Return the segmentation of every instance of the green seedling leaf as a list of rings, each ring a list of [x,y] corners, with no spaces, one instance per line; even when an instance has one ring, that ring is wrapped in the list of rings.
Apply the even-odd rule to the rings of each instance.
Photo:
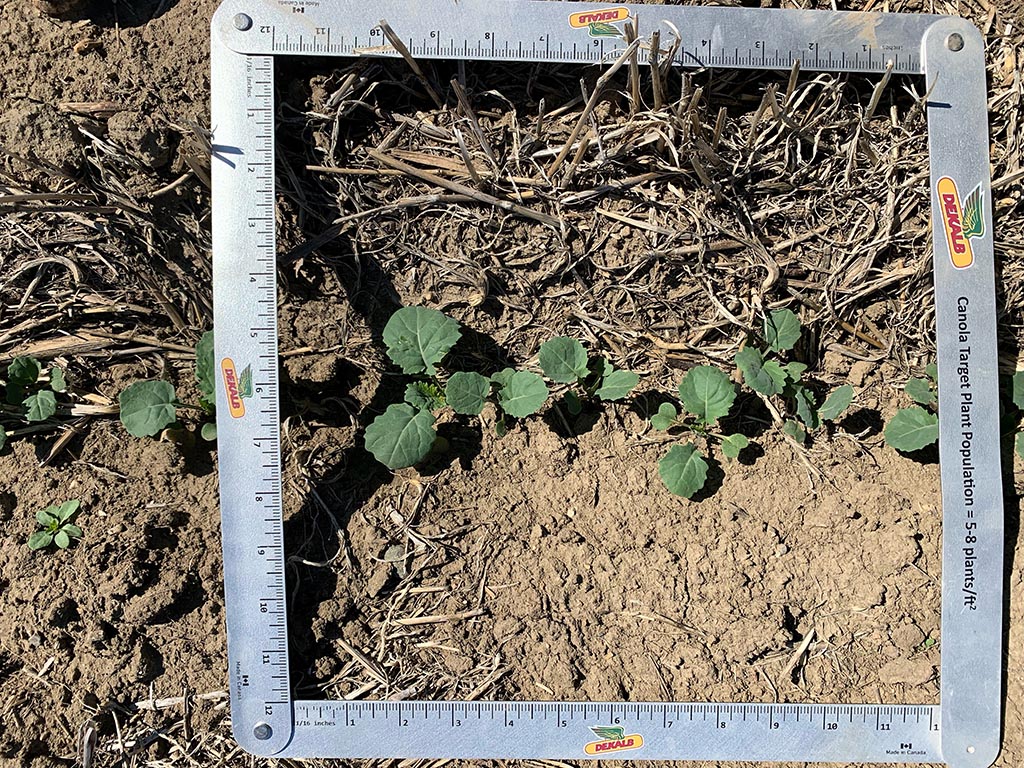
[[[433,411],[444,407],[446,403],[444,395],[438,386],[430,382],[420,382],[409,383],[406,388],[404,395],[405,402],[420,410]]]
[[[8,383],[20,387],[30,386],[36,383],[38,379],[42,369],[40,362],[35,358],[27,356],[20,356],[14,358],[8,366],[7,373]]]
[[[786,375],[780,364],[776,361],[765,361],[761,353],[753,347],[746,347],[736,355],[735,361],[741,372],[745,383],[756,392],[769,396],[781,394],[786,384]]]
[[[45,531],[36,531],[28,538],[28,545],[31,550],[37,550],[42,549],[48,546],[53,542],[54,538],[53,534]]]
[[[421,382],[414,382],[407,385],[405,390],[403,399],[407,403],[420,410],[430,411],[433,407],[433,401],[421,388]]]
[[[55,366],[50,368],[50,387],[53,392],[57,393],[61,393],[65,392],[67,387],[63,370]]]
[[[55,394],[49,390],[41,390],[26,398],[23,402],[23,405],[26,409],[26,420],[30,422],[38,422],[47,420],[55,414],[57,407]]]
[[[1024,410],[1024,371],[1018,371],[1013,375],[1012,384],[1012,400],[1019,410]]]
[[[782,428],[783,433],[787,435],[797,442],[803,444],[806,439],[806,432],[803,426],[798,422],[789,418],[783,423]]]
[[[792,399],[798,417],[808,430],[815,430],[821,425],[813,392],[807,387],[799,383],[789,385],[788,394]]]
[[[509,415],[516,418],[525,417],[537,412],[548,398],[549,392],[547,385],[540,376],[528,371],[517,371],[508,379],[507,383],[499,392],[499,405],[502,410]]]
[[[73,539],[81,538],[83,534],[80,528],[70,522],[80,507],[80,502],[76,500],[68,500],[59,505],[52,505],[36,512],[35,519],[42,529],[32,534],[28,541],[28,546],[33,550],[45,548],[53,543],[62,549],[66,549]]]
[[[676,422],[679,415],[677,410],[673,404],[667,402],[660,405],[657,413],[649,419],[653,428],[659,431],[668,431]]]
[[[639,384],[639,375],[630,371],[613,369],[606,373],[601,381],[601,385],[596,392],[597,397],[606,401],[614,401],[624,399]]]
[[[886,443],[899,451],[908,452],[919,450],[935,442],[938,438],[938,417],[922,408],[917,406],[899,410],[886,426],[884,432],[884,438]]]
[[[555,383],[573,383],[586,377],[589,373],[587,353],[580,342],[569,337],[559,336],[546,341],[540,346],[538,359],[539,364],[546,377]]]
[[[390,469],[396,469],[414,466],[428,456],[437,436],[434,427],[434,417],[429,411],[417,409],[410,405],[403,403],[391,405],[367,427],[364,439],[366,449],[379,461]]]
[[[782,367],[788,383],[797,383],[800,381],[802,374],[806,371],[808,366],[803,363],[794,361],[789,363]]]
[[[3,426],[0,426],[0,451],[5,447],[7,440],[7,433]]]
[[[797,315],[788,309],[773,310],[765,319],[763,327],[765,339],[770,349],[777,353],[792,349],[799,340],[801,333],[801,327]]]
[[[847,384],[840,387],[833,391],[826,399],[818,411],[818,416],[823,420],[833,421],[838,417],[849,407],[852,402],[854,394],[853,386]]]
[[[703,457],[694,445],[690,444],[683,445],[673,445],[659,463],[659,474],[666,487],[671,493],[686,498],[690,498],[702,488],[706,482],[708,466]]]
[[[727,415],[736,397],[735,387],[727,375],[718,369],[710,366],[698,366],[687,372],[679,386],[679,391],[684,407],[704,424],[710,424]]]
[[[217,424],[212,422],[207,422],[202,425],[200,429],[200,434],[202,439],[208,442],[215,442],[217,439]]]
[[[737,459],[741,451],[749,446],[749,439],[744,435],[738,433],[723,437],[721,446],[722,452],[726,457],[733,459]]]
[[[935,403],[937,399],[936,394],[932,388],[931,382],[925,378],[910,378],[904,388],[906,393],[917,403],[923,405],[930,405]]]
[[[477,373],[471,372],[457,372],[452,375],[446,387],[445,396],[447,403],[456,413],[466,415],[479,415],[490,393],[491,385],[487,378]]]
[[[53,515],[59,522],[63,523],[68,521],[76,514],[80,507],[80,500],[69,500],[56,507]]]
[[[569,390],[563,396],[563,401],[571,416],[577,416],[582,412],[583,406],[579,396],[575,391]]]
[[[1015,450],[1018,455],[1024,458],[1024,432],[1018,432],[1015,437]]]
[[[215,403],[215,392],[217,377],[214,356],[214,335],[212,331],[207,331],[202,336],[195,349],[196,359],[195,376],[204,407],[212,407]]]
[[[932,380],[932,382],[937,384],[938,380],[938,369],[936,363],[931,363],[925,366],[926,375]]]
[[[504,388],[517,371],[513,368],[508,367],[494,374],[489,379],[500,388]]]
[[[395,311],[384,328],[383,337],[389,358],[407,374],[419,374],[436,375],[435,365],[439,363],[461,337],[459,324],[439,311],[424,307],[405,307]]]
[[[136,382],[128,386],[119,396],[120,420],[130,434],[137,437],[154,436],[176,420],[175,406],[175,394],[173,386],[168,382],[160,380]]]

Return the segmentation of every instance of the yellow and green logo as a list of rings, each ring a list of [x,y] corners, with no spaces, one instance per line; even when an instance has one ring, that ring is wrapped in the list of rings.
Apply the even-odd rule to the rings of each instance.
[[[639,734],[625,734],[625,729],[621,727],[610,727],[594,726],[589,729],[598,737],[598,741],[593,741],[586,744],[584,750],[587,755],[603,755],[616,752],[640,749],[644,745],[643,737]]]
[[[980,182],[962,201],[955,181],[949,177],[943,177],[938,180],[937,189],[946,237],[952,262],[956,268],[962,269],[971,266],[974,260],[971,239],[985,236],[985,222],[983,214],[983,191]]]
[[[569,20],[572,28],[588,28],[591,36],[595,37],[612,36],[620,36],[623,32],[613,24],[629,19],[629,9],[622,7],[615,7],[579,12],[571,14]]]
[[[222,362],[221,367],[230,413],[233,418],[242,418],[245,414],[245,405],[244,400],[251,397],[253,393],[253,384],[251,366],[247,366],[239,373],[236,368],[234,361],[230,358],[225,358]]]

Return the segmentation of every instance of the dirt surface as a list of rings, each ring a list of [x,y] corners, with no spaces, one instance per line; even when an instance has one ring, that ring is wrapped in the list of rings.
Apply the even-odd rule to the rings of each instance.
[[[927,637],[939,638],[938,513],[933,497],[937,474],[909,460],[886,455],[870,469],[857,469],[866,455],[857,442],[841,438],[821,452],[826,476],[816,483],[778,438],[762,443],[763,455],[729,471],[728,481],[706,501],[682,504],[661,487],[655,472],[661,439],[652,436],[645,422],[631,414],[602,417],[592,430],[569,444],[550,430],[524,431],[484,446],[468,471],[455,466],[423,488],[424,500],[398,485],[360,516],[376,526],[349,525],[353,553],[373,591],[393,566],[374,562],[384,543],[379,534],[391,510],[419,506],[415,531],[427,539],[468,528],[453,544],[462,557],[436,568],[430,546],[407,566],[424,570],[423,583],[463,587],[442,604],[430,593],[406,608],[411,616],[428,605],[447,615],[486,606],[489,618],[468,620],[434,636],[444,647],[426,653],[441,656],[453,674],[498,655],[516,661],[498,689],[518,697],[577,700],[773,700],[777,697],[841,702],[868,698],[916,703],[935,699],[937,652],[924,646]],[[819,640],[811,660],[792,675],[779,673],[794,648],[812,629]],[[349,592],[357,607],[370,596],[357,579]]]
[[[460,155],[436,147],[448,128],[402,65],[284,65],[279,73],[282,405],[293,681],[301,697],[894,702],[936,703],[939,693],[941,538],[937,463],[932,453],[904,457],[882,444],[881,425],[908,400],[900,389],[929,359],[932,329],[923,119],[907,95],[887,96],[871,136],[890,164],[864,163],[845,180],[863,206],[821,202],[806,146],[758,168],[735,199],[749,202],[770,249],[708,248],[734,204],[729,173],[751,159],[743,140],[765,88],[787,88],[787,73],[697,81],[709,103],[693,116],[709,137],[718,118],[729,123],[710,184],[674,170],[660,153],[659,120],[632,117],[620,97],[597,109],[613,163],[585,160],[567,190],[546,191],[525,152],[501,160],[527,181],[523,201],[558,215],[579,237],[448,199],[396,217],[392,209],[330,225],[337,218],[435,190],[394,173],[351,177],[302,167],[368,168],[365,151],[395,133],[394,156],[442,175]],[[89,4],[69,19],[48,18],[33,3],[5,2],[0,10],[0,193],[53,195],[42,203],[0,200],[0,361],[30,352],[67,370],[73,404],[107,409],[10,442],[0,453],[0,760],[2,766],[270,766],[241,754],[230,739],[215,448],[197,439],[195,418],[160,439],[132,439],[110,413],[123,386],[138,379],[167,377],[185,402],[195,402],[192,347],[210,323],[208,156],[208,22],[215,0],[126,0]],[[452,451],[417,470],[386,471],[363,450],[361,430],[401,390],[379,340],[383,322],[400,303],[433,305],[458,318],[468,332],[455,357],[471,368],[528,363],[543,339],[566,332],[644,376],[637,398],[572,420],[553,409],[496,439],[493,413],[443,424]],[[800,351],[820,387],[851,383],[858,393],[852,412],[801,450],[782,438],[757,398],[741,397],[729,421],[754,441],[737,461],[713,464],[709,487],[693,502],[671,496],[656,475],[667,440],[646,421],[689,366],[710,361],[726,369],[743,323],[784,302],[800,310],[810,331]],[[959,9],[987,29],[992,68],[993,177],[1008,180],[995,195],[1002,277],[1004,363],[1015,370],[1024,286],[1020,161],[1021,31],[1017,4]],[[579,111],[579,70],[469,68],[483,130],[497,143],[537,135],[537,166],[549,163]],[[1002,768],[1024,765],[1024,568],[1018,535],[1022,466],[1008,480],[1006,696]],[[805,82],[801,104],[823,110],[821,155],[846,157],[848,114],[864,108],[875,82]],[[75,498],[85,538],[66,552],[31,552],[26,545],[38,508]],[[629,181],[652,168],[676,173],[648,190]],[[852,215],[864,232],[855,250],[844,246]],[[794,298],[819,289],[831,313]],[[549,138],[537,127],[544,98]]]

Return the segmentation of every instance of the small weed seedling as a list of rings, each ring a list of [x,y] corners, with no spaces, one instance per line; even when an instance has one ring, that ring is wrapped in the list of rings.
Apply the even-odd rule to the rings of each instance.
[[[690,432],[705,442],[706,451],[713,442],[719,442],[723,456],[734,460],[749,443],[748,438],[741,434],[724,435],[714,431],[719,420],[728,414],[736,397],[736,387],[727,375],[718,369],[710,366],[699,366],[687,371],[677,389],[685,411],[682,415],[672,403],[663,403],[656,414],[650,418],[652,426],[659,431],[679,431]],[[670,492],[689,499],[704,487],[707,478],[708,466],[705,457],[693,442],[673,445],[659,463],[659,475]]]
[[[487,401],[493,402],[498,412],[498,430],[501,435],[507,430],[506,417],[523,418],[538,412],[548,399],[549,389],[541,377],[532,372],[507,368],[488,378],[476,372],[454,371],[443,384],[436,369],[461,337],[460,324],[437,310],[423,307],[404,307],[394,313],[384,328],[383,337],[389,358],[407,375],[416,377],[405,388],[404,403],[392,404],[367,427],[364,445],[375,458],[391,470],[413,466],[424,460],[439,442],[435,426],[435,412],[448,408],[458,415],[478,416]]]
[[[158,380],[135,382],[123,390],[119,396],[120,420],[130,434],[137,437],[155,436],[178,421],[178,409],[191,409],[201,412],[205,418],[200,430],[202,438],[211,441],[216,440],[215,407],[215,370],[213,348],[213,331],[204,333],[196,347],[196,361],[195,374],[200,394],[197,406],[178,402],[173,385],[166,381]]]
[[[563,400],[569,413],[574,416],[579,415],[586,402],[623,400],[639,383],[639,376],[634,372],[616,369],[603,357],[589,357],[580,341],[560,335],[545,342],[539,348],[539,364],[545,375],[552,382],[574,386],[564,393]]]
[[[43,549],[53,544],[62,549],[68,548],[73,540],[82,539],[83,531],[71,521],[77,514],[80,504],[79,500],[70,500],[58,505],[52,505],[36,513],[36,520],[40,528],[28,538],[28,547],[33,550]]]
[[[819,429],[823,422],[837,419],[852,403],[854,392],[850,385],[843,385],[828,395],[819,407],[814,391],[802,378],[807,366],[801,362],[784,360],[783,355],[792,350],[799,341],[802,331],[798,317],[790,309],[779,309],[771,312],[765,317],[763,328],[764,347],[759,349],[750,343],[736,355],[735,361],[747,386],[768,402],[778,405],[783,419],[782,430],[799,443],[805,442],[807,433]]]
[[[66,393],[67,387],[64,373],[60,367],[52,366],[46,371],[38,359],[28,356],[18,356],[7,366],[7,380],[3,382],[5,403],[2,407],[2,420],[13,427],[9,432],[4,423],[0,423],[0,450],[4,447],[8,438],[37,430],[33,427],[19,428],[21,424],[38,424],[52,419],[58,412],[58,395]]]

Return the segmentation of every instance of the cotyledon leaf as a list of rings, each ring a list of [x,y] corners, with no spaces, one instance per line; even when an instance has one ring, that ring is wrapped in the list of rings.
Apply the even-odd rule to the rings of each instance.
[[[781,394],[785,386],[786,380],[785,372],[777,361],[765,361],[760,351],[748,345],[736,355],[735,361],[743,376],[744,382],[756,392],[766,395],[774,395]]]
[[[723,455],[733,459],[738,458],[739,454],[749,445],[749,439],[743,434],[737,433],[726,436],[722,439],[721,448]]]
[[[639,375],[631,371],[612,369],[603,376],[600,387],[594,392],[598,398],[608,401],[622,400],[639,384]]]

